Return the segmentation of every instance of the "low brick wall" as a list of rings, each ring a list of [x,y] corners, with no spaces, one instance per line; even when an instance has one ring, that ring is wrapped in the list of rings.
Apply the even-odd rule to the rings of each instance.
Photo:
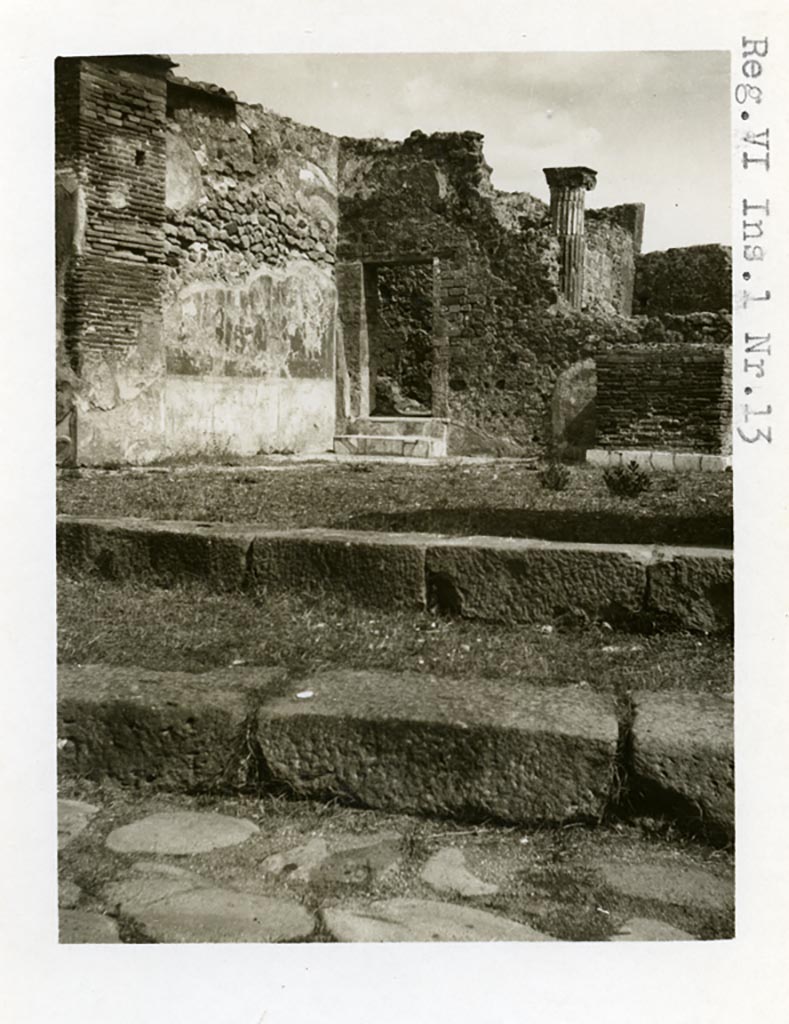
[[[657,346],[635,345],[599,353],[597,357],[596,447],[698,452],[714,454],[730,452],[731,385],[730,349],[715,345],[666,345]]]

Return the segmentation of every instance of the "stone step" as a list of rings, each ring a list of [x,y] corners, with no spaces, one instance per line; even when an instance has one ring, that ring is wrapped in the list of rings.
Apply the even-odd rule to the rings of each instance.
[[[497,537],[448,537],[435,534],[386,533],[334,529],[272,530],[248,524],[215,524],[124,519],[104,520],[59,516],[57,531],[58,568],[75,576],[98,573],[107,578],[155,581],[162,585],[201,579],[214,590],[239,589],[272,593],[322,593],[368,608],[434,607],[446,613],[493,622],[550,622],[568,612],[597,621],[616,621],[643,628],[644,621],[661,631],[686,630],[726,633],[733,627],[733,557],[730,549],[580,543]]]
[[[418,458],[439,458],[447,455],[447,446],[445,438],[425,436],[389,436],[358,434],[337,435],[334,440],[334,452],[340,454],[386,456],[408,456]]]
[[[331,669],[285,683],[278,669],[240,665],[196,674],[104,665],[60,665],[58,675],[58,769],[60,777],[110,780],[123,786],[184,793],[255,784],[322,801],[332,799],[385,811],[551,825],[574,820],[599,820],[622,785],[629,794],[629,813],[666,816],[729,841],[734,833],[733,705],[730,695],[634,692],[631,709],[617,705],[613,695],[578,686],[513,685],[510,679],[438,677],[421,673]],[[95,806],[69,808],[58,839],[63,846],[90,827]],[[182,827],[157,841],[180,844],[185,831]]]
[[[448,424],[446,420],[430,417],[380,417],[360,417],[349,424],[347,432],[351,434],[374,435],[392,437],[399,437],[414,436],[446,439],[448,431]]]

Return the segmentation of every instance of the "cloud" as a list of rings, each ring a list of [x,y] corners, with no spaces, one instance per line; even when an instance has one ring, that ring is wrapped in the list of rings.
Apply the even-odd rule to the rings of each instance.
[[[593,205],[638,201],[647,203],[646,244],[657,247],[725,239],[729,236],[729,62],[727,53],[690,52],[418,54],[339,54],[177,58],[188,76],[217,82],[236,91],[239,96],[335,134],[403,139],[417,128],[427,132],[473,130],[485,135],[485,153],[496,187],[548,197],[542,167],[587,164],[600,172]],[[678,208],[668,196],[672,189],[688,195]]]

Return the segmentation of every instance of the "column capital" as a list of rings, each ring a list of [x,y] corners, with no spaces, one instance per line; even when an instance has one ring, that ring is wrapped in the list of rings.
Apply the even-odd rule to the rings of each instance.
[[[566,188],[571,189],[582,188],[586,190],[594,189],[597,179],[597,172],[590,168],[582,166],[573,167],[556,167],[543,169],[549,188]]]

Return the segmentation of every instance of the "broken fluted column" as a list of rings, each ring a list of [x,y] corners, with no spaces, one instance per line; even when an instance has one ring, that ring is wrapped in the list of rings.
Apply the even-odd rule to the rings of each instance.
[[[587,167],[561,167],[543,169],[550,189],[550,213],[552,226],[560,240],[560,292],[573,308],[580,309],[582,300],[585,241],[584,217],[585,191],[595,188],[597,172]]]

